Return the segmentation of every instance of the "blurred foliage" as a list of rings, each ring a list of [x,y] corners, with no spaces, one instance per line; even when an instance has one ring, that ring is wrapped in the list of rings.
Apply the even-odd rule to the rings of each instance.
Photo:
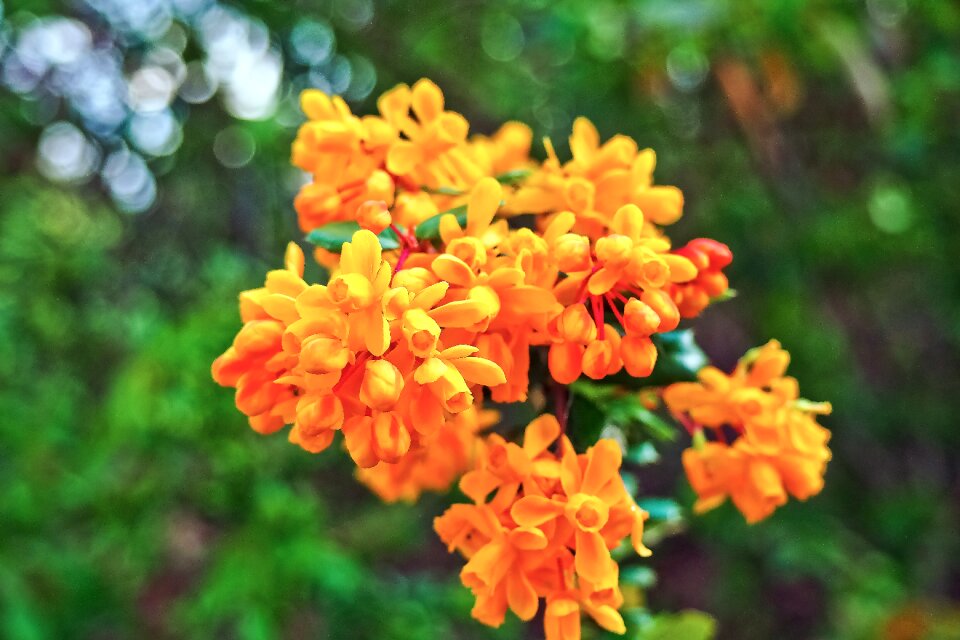
[[[298,88],[311,84],[344,91],[357,111],[373,109],[370,93],[429,75],[446,90],[448,103],[486,133],[501,119],[523,119],[562,148],[574,116],[592,117],[605,136],[623,132],[659,152],[658,181],[682,187],[688,202],[677,240],[705,234],[730,244],[735,254],[730,277],[740,296],[711,310],[696,324],[698,342],[717,365],[728,368],[745,349],[777,336],[795,356],[791,369],[808,398],[834,401],[834,453],[824,494],[749,528],[730,507],[686,519],[666,496],[693,503],[678,461],[686,437],[660,438],[658,416],[640,403],[576,393],[572,421],[618,433],[630,446],[630,482],[661,511],[650,534],[662,538],[651,561],[624,567],[637,586],[629,601],[635,638],[708,637],[711,622],[692,613],[650,616],[649,611],[703,610],[715,617],[720,638],[960,638],[960,437],[953,410],[960,393],[960,217],[956,212],[960,166],[960,6],[946,0],[793,1],[511,0],[498,3],[368,0],[215,3],[207,0],[153,0],[140,2],[6,0],[0,4],[0,139],[0,506],[0,637],[518,638],[517,623],[493,632],[469,620],[470,599],[429,525],[450,498],[430,496],[415,507],[381,505],[351,480],[349,464],[335,453],[315,457],[247,430],[228,393],[210,382],[208,365],[236,330],[236,291],[258,285],[296,230],[290,201],[300,178],[287,165]],[[227,10],[283,62],[272,116],[251,121],[230,95],[228,78],[209,101],[191,102],[175,91],[166,104],[183,136],[178,145],[153,150],[129,128],[137,115],[121,85],[122,124],[106,130],[68,94],[52,66],[31,89],[8,62],[37,16],[65,15],[87,26],[93,44],[121,61],[115,77],[131,82],[159,47],[178,49],[182,64],[214,59],[197,12],[214,4]],[[154,199],[137,215],[119,198],[112,156],[128,162],[135,152],[158,185]],[[65,132],[95,151],[89,167],[77,174],[62,174],[67,148],[41,144]]]

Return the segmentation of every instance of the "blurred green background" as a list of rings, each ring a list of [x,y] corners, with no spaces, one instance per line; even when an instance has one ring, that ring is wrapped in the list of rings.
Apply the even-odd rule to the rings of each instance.
[[[237,330],[236,292],[259,285],[296,232],[291,200],[302,178],[288,165],[289,146],[300,120],[295,96],[308,85],[343,94],[358,112],[373,110],[375,95],[399,82],[430,76],[480,133],[509,118],[523,120],[563,148],[574,116],[588,115],[605,136],[623,132],[658,151],[657,182],[681,186],[687,197],[686,216],[671,234],[680,242],[703,234],[727,242],[736,256],[729,275],[740,296],[707,312],[697,323],[698,339],[715,363],[728,368],[745,349],[776,336],[794,355],[791,369],[807,398],[833,401],[833,457],[824,494],[749,528],[729,505],[700,518],[667,517],[673,531],[646,565],[657,572],[644,604],[654,613],[698,609],[716,618],[719,638],[960,638],[960,303],[960,4],[943,0],[584,0],[436,1],[0,0],[0,638],[533,638],[540,628],[512,623],[492,632],[469,619],[471,596],[457,582],[460,559],[448,556],[430,529],[451,496],[428,496],[414,507],[382,505],[352,480],[345,455],[314,456],[248,429],[229,392],[210,381],[209,364]],[[678,460],[680,441],[642,474],[641,492],[692,502]],[[702,637],[660,619],[630,632],[634,638]]]

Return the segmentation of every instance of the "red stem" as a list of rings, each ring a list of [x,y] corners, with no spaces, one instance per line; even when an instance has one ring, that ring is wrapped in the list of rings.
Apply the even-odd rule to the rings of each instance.
[[[411,253],[410,246],[404,245],[399,256],[396,264],[393,271],[394,275],[400,270],[402,269],[404,264]]]
[[[620,323],[625,329],[625,323],[624,318],[622,314],[617,308],[615,304],[615,300],[609,291],[605,296],[610,308]]]
[[[604,341],[605,335],[605,324],[603,316],[602,297],[593,294],[590,299],[593,312],[594,319],[597,329],[599,339]]]

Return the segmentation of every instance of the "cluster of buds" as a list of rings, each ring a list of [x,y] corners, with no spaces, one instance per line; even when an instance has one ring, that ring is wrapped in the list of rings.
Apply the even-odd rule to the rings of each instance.
[[[797,379],[784,375],[790,358],[776,340],[746,353],[730,376],[711,366],[699,371],[699,383],[673,383],[663,393],[665,404],[694,435],[694,446],[683,453],[683,463],[691,483],[699,498],[695,508],[699,511],[711,510],[729,497],[750,523],[764,519],[787,501],[788,494],[803,501],[821,491],[826,464],[832,457],[827,445],[831,433],[816,422],[816,416],[830,414],[831,404],[810,402],[800,398]]]
[[[435,529],[451,551],[457,550],[469,560],[461,571],[462,582],[475,594],[474,617],[488,625],[500,626],[508,608],[523,620],[533,619],[543,598],[546,603],[544,622],[547,640],[566,640],[580,637],[580,611],[589,614],[601,627],[618,634],[626,630],[618,609],[623,601],[618,582],[619,567],[609,553],[628,535],[636,552],[644,557],[651,554],[641,541],[647,513],[635,505],[620,476],[621,446],[612,440],[601,439],[585,453],[577,455],[555,417],[547,413],[527,425],[522,446],[493,435],[486,441],[475,468],[464,476],[460,486],[474,504],[456,504],[435,520]],[[559,438],[555,454],[550,448]]]
[[[457,480],[474,503],[455,505],[435,523],[441,538],[469,559],[461,577],[478,599],[473,615],[483,622],[498,625],[509,608],[522,619],[532,618],[544,598],[546,634],[552,640],[578,639],[582,611],[608,630],[623,633],[617,567],[609,552],[627,535],[640,555],[650,554],[641,540],[645,515],[627,492],[619,474],[621,452],[616,441],[602,440],[579,455],[564,434],[567,407],[558,407],[562,421],[546,414],[529,425],[522,447],[489,433],[499,418],[483,402],[526,402],[532,385],[561,389],[583,376],[597,381],[622,372],[643,380],[657,364],[656,335],[672,331],[728,292],[724,269],[733,259],[727,246],[699,238],[676,250],[664,229],[682,216],[683,197],[678,188],[652,184],[656,155],[621,134],[603,142],[591,122],[577,118],[569,141],[572,158],[562,163],[548,138],[543,163],[530,158],[531,130],[521,123],[507,123],[491,136],[470,136],[466,118],[445,108],[443,93],[429,80],[420,80],[411,88],[402,84],[379,97],[376,115],[355,116],[343,100],[310,89],[301,96],[306,120],[293,145],[293,163],[311,177],[293,201],[301,228],[316,246],[314,258],[330,272],[325,285],[304,281],[304,255],[296,244],[289,245],[284,268],[269,272],[263,287],[240,294],[241,327],[232,345],[213,364],[213,379],[236,390],[236,403],[255,431],[268,435],[290,425],[289,440],[313,454],[327,449],[339,438],[358,468],[357,477],[385,500],[415,500],[423,490],[445,491]],[[733,487],[733,477],[777,476],[793,495],[809,496],[824,462],[809,431],[812,421],[782,380],[767,378],[752,387],[792,408],[776,414],[776,426],[703,418],[701,400],[720,388],[672,386],[667,395],[672,409],[704,426],[738,428],[740,436],[731,446],[710,442],[683,457],[703,506],[729,493],[740,507],[757,496]],[[765,354],[743,370],[750,382],[769,368]],[[548,380],[530,380],[532,359],[545,361]],[[760,488],[764,505],[775,502],[769,483]],[[773,431],[786,433],[774,454]]]

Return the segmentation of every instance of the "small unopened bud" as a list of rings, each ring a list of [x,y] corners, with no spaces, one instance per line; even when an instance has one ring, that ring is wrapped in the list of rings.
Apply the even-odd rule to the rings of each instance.
[[[590,242],[587,237],[577,234],[567,233],[557,238],[554,247],[554,255],[559,269],[566,273],[570,273],[589,270],[592,262]]]
[[[653,371],[657,358],[657,350],[650,338],[637,335],[633,336],[628,335],[621,342],[620,354],[627,372],[633,377],[642,378],[649,376]]]
[[[392,409],[396,403],[404,386],[403,377],[398,369],[389,361],[380,359],[367,362],[365,371],[360,391],[360,400],[370,408],[381,411],[386,411]]]
[[[374,200],[368,200],[359,206],[357,213],[357,221],[360,227],[368,230],[375,234],[379,234],[392,224],[392,217],[385,202]]]
[[[585,344],[595,339],[597,332],[596,324],[584,305],[576,304],[565,309],[555,320],[555,335],[562,340]]]
[[[650,306],[660,318],[660,323],[657,329],[658,332],[667,332],[676,329],[679,324],[680,314],[677,306],[670,296],[663,290],[652,289],[642,292],[641,301]]]
[[[342,370],[349,361],[350,352],[339,339],[319,336],[306,339],[301,345],[300,364],[306,372],[314,374],[329,373]]]
[[[380,414],[374,418],[372,432],[373,450],[382,461],[389,463],[394,463],[398,461],[409,451],[411,444],[411,435],[400,416],[395,412],[387,412]]]
[[[624,329],[628,336],[648,336],[657,331],[661,321],[660,317],[657,314],[649,305],[635,298],[631,298],[626,304],[624,308],[623,321]]]

